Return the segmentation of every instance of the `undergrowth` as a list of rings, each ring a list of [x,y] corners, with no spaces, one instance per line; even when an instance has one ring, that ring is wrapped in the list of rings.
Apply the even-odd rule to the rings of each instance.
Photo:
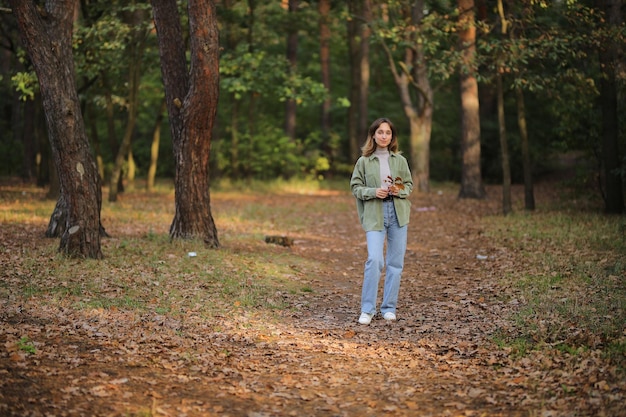
[[[625,217],[609,216],[586,211],[574,211],[570,205],[565,211],[562,204],[540,209],[533,212],[516,212],[507,216],[494,216],[485,219],[488,235],[503,245],[516,260],[502,278],[506,285],[515,288],[521,300],[521,305],[513,319],[516,331],[506,337],[506,342],[516,351],[522,354],[530,349],[553,348],[572,354],[587,349],[600,349],[606,355],[624,366],[626,311],[626,236],[624,232]],[[505,338],[499,334],[499,344]]]

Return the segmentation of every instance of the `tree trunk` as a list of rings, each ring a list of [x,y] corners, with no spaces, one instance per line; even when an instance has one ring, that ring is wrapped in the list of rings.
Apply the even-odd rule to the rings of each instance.
[[[511,175],[509,154],[505,119],[504,98],[502,75],[499,68],[496,76],[498,100],[498,114],[499,134],[501,153],[502,183],[502,211],[505,216],[512,211],[511,190]]]
[[[104,164],[101,152],[98,132],[97,125],[97,116],[95,112],[93,104],[88,102],[85,107],[86,109],[86,117],[90,132],[91,137],[91,141],[94,151],[97,164],[98,174],[102,182],[104,179]]]
[[[126,185],[126,190],[133,191],[135,187],[136,169],[136,163],[134,157],[133,150],[132,152],[132,147],[130,147],[127,156],[127,163],[128,167],[126,175],[127,184]]]
[[[36,150],[35,123],[35,118],[36,114],[35,109],[35,101],[28,99],[24,104],[23,110],[24,122],[22,140],[24,153],[23,154],[22,177],[25,180],[29,181],[35,177],[35,154]]]
[[[469,198],[482,199],[486,196],[481,174],[480,123],[479,112],[478,85],[475,76],[475,47],[474,0],[457,0],[460,13],[459,24],[459,42],[462,55],[462,65],[460,77],[460,82],[462,129],[461,135],[462,169],[461,187],[458,198]]]
[[[152,0],[154,16],[159,46],[162,73],[172,136],[176,169],[175,178],[175,214],[170,230],[170,238],[175,239],[202,239],[208,247],[219,248],[218,235],[211,212],[209,184],[209,160],[212,131],[217,109],[219,86],[219,42],[214,0],[189,0],[187,12],[189,19],[191,58],[190,70],[188,74],[181,26],[176,0]]]
[[[505,116],[505,107],[503,85],[503,76],[504,68],[499,65],[496,70],[497,100],[499,134],[501,153],[502,183],[502,211],[505,216],[512,211],[511,192],[511,174]],[[508,22],[505,16],[502,0],[498,0],[497,5],[501,26],[501,34],[506,37]]]
[[[231,98],[232,107],[230,117],[230,121],[231,125],[230,129],[231,133],[231,142],[230,147],[231,155],[230,162],[231,178],[240,178],[240,167],[239,148],[240,144],[239,137],[239,125],[238,121],[239,117],[240,100],[236,98],[236,94],[232,93],[230,98]]]
[[[128,155],[132,154],[131,147],[132,137],[134,132],[137,116],[138,100],[139,102],[138,94],[141,77],[141,69],[142,59],[145,47],[146,36],[143,27],[145,9],[140,8],[135,10],[127,16],[126,20],[132,31],[128,47],[128,85],[127,118],[126,127],[121,145],[117,151],[113,170],[111,176],[109,195],[109,201],[113,202],[117,201],[118,189],[115,185],[120,182],[124,163]],[[128,164],[132,162],[129,157]]]
[[[363,0],[349,0],[348,5],[350,15],[347,22],[348,49],[349,53],[350,73],[350,88],[349,93],[350,107],[348,108],[347,123],[348,136],[350,156],[352,161],[356,161],[361,154],[360,147],[365,140],[365,136],[359,136],[359,131],[358,127],[360,122],[358,107],[357,103],[360,103],[360,89],[361,75],[360,56],[361,52],[359,40],[361,33],[361,25],[358,18],[361,9],[360,5]]]
[[[288,0],[288,5],[289,21],[288,25],[286,58],[289,64],[288,72],[292,73],[296,71],[297,63],[298,35],[298,28],[295,17],[298,7],[298,0]],[[287,99],[285,106],[285,135],[293,142],[295,142],[296,136],[296,121],[297,105],[296,101],[292,99]]]
[[[232,92],[229,96],[229,103],[231,103],[230,116],[230,156],[229,175],[230,179],[241,178],[241,164],[239,152],[240,144],[240,129],[239,125],[240,111],[242,107],[242,99],[237,97],[241,94]],[[226,49],[232,51],[236,50],[239,40],[239,33],[240,29],[239,25],[229,19],[225,19],[221,31],[221,35],[225,42]],[[248,41],[252,42],[254,20],[250,15],[254,13],[254,1],[248,1],[248,30],[247,35]],[[223,6],[225,10],[233,9],[235,1],[231,0],[223,0]],[[252,52],[252,45],[248,43],[248,50]]]
[[[74,13],[77,3],[73,0],[45,1],[45,8],[39,8],[35,1],[17,0],[10,0],[13,12],[17,20],[22,40],[29,54],[39,80],[41,95],[46,117],[50,141],[60,183],[61,193],[57,206],[64,212],[61,238],[59,250],[72,257],[92,258],[97,259],[102,258],[100,232],[101,189],[95,161],[89,147],[75,84],[75,74],[72,53],[72,28]]]
[[[331,4],[330,6],[330,0],[320,0],[318,5],[319,17],[320,54],[321,79],[324,86],[329,93],[330,91],[330,40],[331,34],[329,25]],[[331,124],[330,112],[331,108],[331,99],[330,96],[322,102],[321,117],[321,127],[323,142],[327,144],[330,136]],[[333,157],[329,153],[328,157]]]
[[[115,110],[111,91],[112,91],[106,72],[102,71],[100,74],[100,78],[104,89],[105,111],[106,116],[107,138],[108,143],[112,154],[115,155],[118,153],[119,146],[117,138],[115,123]]]
[[[56,200],[59,196],[58,176],[56,174],[56,169],[52,160],[51,148],[47,133],[45,114],[41,100],[41,96],[39,93],[35,95],[35,100],[37,104],[35,108],[36,115],[35,120],[35,132],[37,143],[37,153],[36,157],[37,171],[37,186],[42,187],[50,185],[46,198]],[[50,190],[52,188],[53,178],[56,179],[56,193],[51,193]]]
[[[164,117],[165,107],[165,100],[162,102],[158,112],[153,130],[150,158],[150,163],[147,175],[147,188],[150,192],[154,191],[159,151],[160,139],[161,128]]]
[[[250,91],[249,98],[249,102],[247,120],[247,128],[249,137],[254,138],[256,130],[255,128],[257,112],[256,105],[259,94],[254,91]],[[248,30],[247,34],[248,44],[248,50],[251,54],[255,49],[255,39],[254,32],[255,18],[256,4],[255,0],[248,0]]]
[[[410,119],[410,146],[411,154],[412,172],[417,189],[421,192],[427,193],[430,189],[429,184],[430,143],[432,123],[432,108],[429,106],[426,110],[428,114],[420,116],[415,116]]]
[[[416,46],[416,52],[413,64],[414,72],[413,76],[417,81],[418,99],[418,103],[417,107],[419,116],[417,125],[411,124],[411,134],[412,172],[419,191],[426,193],[430,191],[430,147],[432,126],[433,110],[433,93],[428,76],[426,61],[423,50],[422,44]],[[419,20],[420,22],[422,18],[421,14],[423,9],[423,5],[421,5]],[[415,24],[419,21],[415,19]]]
[[[254,49],[254,28],[255,22],[256,0],[248,0],[248,30],[247,34],[248,46],[248,51],[253,53]]]
[[[61,187],[57,169],[54,163],[53,159],[49,158],[47,167],[48,169],[49,184],[47,193],[46,194],[46,199],[51,200],[58,200],[61,195]],[[46,235],[48,237],[60,237],[63,232],[64,228],[58,231],[55,235],[50,236]]]
[[[602,72],[600,95],[602,114],[602,158],[605,199],[605,212],[611,214],[620,214],[624,212],[624,198],[621,177],[619,173],[620,169],[619,136],[618,105],[618,89],[616,79],[616,74],[618,63],[618,54],[619,46],[615,37],[610,37],[602,46],[600,53],[600,61]],[[609,31],[621,25],[622,20],[620,8],[622,2],[618,0],[601,0],[602,6],[605,13]]]
[[[387,57],[389,66],[398,89],[404,112],[410,124],[410,143],[409,156],[412,174],[417,189],[421,192],[429,192],[429,174],[430,144],[432,128],[433,102],[433,93],[428,76],[422,44],[413,39],[411,43],[414,47],[407,47],[404,51],[404,60],[400,63],[401,71],[397,68],[395,59],[389,47],[384,42],[382,45]],[[424,1],[420,0],[412,4],[410,12],[413,27],[419,28],[423,19]],[[415,87],[417,98],[414,104],[412,97],[411,86]]]
[[[532,167],[526,119],[524,96],[522,89],[518,87],[516,89],[517,112],[517,116],[521,142],[521,148],[523,164],[525,207],[526,210],[535,210],[535,204],[532,173]]]
[[[360,23],[361,28],[360,33],[360,50],[359,57],[360,63],[359,80],[358,114],[357,137],[364,141],[367,136],[368,130],[370,124],[369,117],[369,109],[368,102],[369,98],[370,76],[370,42],[371,34],[370,23],[372,19],[371,0],[362,0],[362,16],[363,22]]]

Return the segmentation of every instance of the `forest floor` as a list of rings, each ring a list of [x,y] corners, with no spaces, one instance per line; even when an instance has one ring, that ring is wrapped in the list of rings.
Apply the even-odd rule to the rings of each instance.
[[[484,233],[483,218],[500,214],[500,190],[495,186],[484,201],[458,200],[454,190],[412,195],[413,210],[396,322],[387,322],[378,315],[369,326],[358,325],[362,269],[366,254],[364,234],[358,223],[352,196],[347,192],[323,192],[307,195],[284,194],[239,196],[233,193],[212,193],[212,209],[222,241],[221,251],[245,260],[261,253],[279,263],[287,261],[292,272],[288,277],[306,291],[277,290],[274,295],[285,307],[273,309],[235,307],[209,317],[198,313],[191,294],[174,315],[160,310],[127,307],[75,308],[87,293],[45,294],[39,290],[28,293],[25,283],[39,278],[28,274],[39,263],[58,262],[53,248],[59,243],[42,238],[46,220],[23,224],[0,224],[0,415],[5,416],[461,416],[626,416],[623,405],[626,388],[623,370],[612,369],[597,350],[574,353],[548,348],[519,355],[501,337],[515,331],[514,317],[525,301],[505,277],[524,273],[523,256]],[[267,220],[267,232],[287,235],[295,241],[289,248],[236,237],[247,227],[229,222],[225,213],[245,205],[268,213],[289,211],[306,213],[305,226],[292,231],[281,226],[281,218]],[[112,238],[103,240],[104,252],[123,241],[123,230],[107,219]],[[537,202],[550,197],[551,186],[537,187]],[[190,274],[182,268],[171,280],[179,280],[179,292]],[[135,273],[138,280],[146,271],[119,268],[120,273]],[[323,200],[328,210],[306,211]],[[203,263],[203,251],[189,261]],[[13,208],[5,198],[2,211]],[[135,228],[152,227],[138,220]],[[112,297],[124,290],[109,288]],[[44,278],[63,282],[61,276]],[[231,264],[234,271],[246,266]]]

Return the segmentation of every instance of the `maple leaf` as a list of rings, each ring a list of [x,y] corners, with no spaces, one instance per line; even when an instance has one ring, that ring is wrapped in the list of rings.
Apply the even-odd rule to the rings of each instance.
[[[401,177],[397,176],[394,181],[393,184],[399,189],[400,189],[404,190],[405,188],[403,181]]]
[[[404,190],[405,188],[402,178],[398,175],[395,179],[389,175],[385,180],[384,183],[388,185],[388,189],[393,192],[396,192],[400,190]]]

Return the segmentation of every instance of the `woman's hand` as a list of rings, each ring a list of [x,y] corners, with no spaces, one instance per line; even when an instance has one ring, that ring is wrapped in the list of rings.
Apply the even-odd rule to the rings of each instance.
[[[382,199],[386,198],[389,194],[389,193],[388,189],[380,187],[382,188],[376,188],[376,197]]]

